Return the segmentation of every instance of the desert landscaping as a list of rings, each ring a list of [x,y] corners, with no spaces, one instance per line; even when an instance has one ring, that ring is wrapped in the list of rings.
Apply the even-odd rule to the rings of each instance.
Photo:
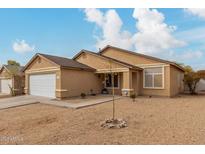
[[[2,110],[0,110],[0,144],[205,144],[205,95],[188,96],[187,94],[173,98],[154,97],[150,98],[145,96],[137,98],[134,103],[131,99],[126,97],[116,100],[116,117],[125,119],[128,123],[128,127],[120,129],[112,129],[102,128],[100,125],[104,120],[112,117],[112,102],[102,104],[80,109],[70,109],[41,104],[35,104]]]

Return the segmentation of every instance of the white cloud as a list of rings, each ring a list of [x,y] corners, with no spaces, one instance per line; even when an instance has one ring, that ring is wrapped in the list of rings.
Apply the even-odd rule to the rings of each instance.
[[[203,58],[201,57],[205,54],[201,51],[188,51],[183,53],[182,52],[181,59],[188,60],[192,59],[196,59]]]
[[[204,34],[205,28],[201,27],[180,32],[174,34],[177,28],[175,25],[169,25],[165,23],[165,16],[160,12],[156,9],[135,9],[132,16],[136,21],[136,33],[131,33],[122,29],[123,23],[120,17],[116,11],[112,9],[105,12],[100,11],[99,9],[85,9],[86,20],[90,22],[95,23],[97,28],[102,32],[97,35],[96,48],[102,48],[108,44],[124,48],[133,50],[133,49],[137,52],[145,53],[145,54],[157,56],[168,60],[184,62],[192,65],[194,63],[197,65],[193,68],[197,68],[198,64],[202,61],[205,55],[205,52],[202,51],[201,48],[195,51],[190,49],[186,50],[184,47],[182,52],[182,50],[176,52],[175,49],[186,46],[188,43],[199,42],[199,41],[203,42],[204,38]],[[202,15],[203,10],[197,10],[198,13]],[[201,65],[202,68],[205,64]]]
[[[152,54],[154,54],[167,51],[170,49],[184,46],[186,43],[183,41],[178,40],[171,34],[176,30],[176,26],[170,26],[168,25],[164,22],[165,18],[163,14],[159,12],[155,9],[135,9],[133,13],[133,17],[137,20],[136,25],[136,29],[137,27],[138,31],[133,37],[134,44],[136,49],[140,52]]]
[[[86,15],[87,18],[85,19],[90,22],[94,22],[100,26],[104,25],[103,24],[103,19],[104,21],[103,17],[104,19],[103,14],[103,13],[97,9],[85,9],[84,11]]]
[[[97,41],[96,46],[97,48],[101,48],[109,44],[112,45],[120,47],[129,49],[132,48],[132,36],[130,33],[130,32],[122,30],[122,27],[123,23],[119,16],[115,10],[111,9],[104,13],[97,9],[85,9],[86,19],[86,20],[90,22],[94,22],[102,31],[102,35],[97,37]]]
[[[18,40],[14,42],[13,45],[13,50],[18,53],[24,53],[34,51],[35,47],[34,45],[29,45],[25,40],[21,40],[21,41]]]
[[[193,15],[195,15],[205,19],[205,9],[203,8],[187,8],[189,9],[185,9],[185,11]]]
[[[159,12],[155,9],[134,9],[133,16],[136,20],[136,33],[132,34],[129,32],[122,29],[123,22],[116,11],[112,9],[109,10],[104,13],[98,9],[86,9],[84,10],[86,17],[87,21],[95,23],[97,27],[99,27],[102,32],[102,35],[98,35],[96,45],[97,48],[101,48],[109,44],[127,49],[134,49],[139,52],[154,54],[164,52],[168,52],[170,49],[183,46],[187,43],[176,39],[172,36],[172,32],[176,31],[176,27],[167,25],[164,21],[165,18],[163,14]]]
[[[198,42],[205,43],[205,34],[204,36],[205,31],[205,27],[201,26],[203,27],[198,27],[189,29],[184,31],[179,32],[174,36],[178,36],[176,37],[184,40],[187,42]]]

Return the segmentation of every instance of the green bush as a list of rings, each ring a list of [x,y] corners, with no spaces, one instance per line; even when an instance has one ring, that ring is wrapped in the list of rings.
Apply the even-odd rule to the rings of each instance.
[[[134,102],[135,102],[136,96],[136,94],[131,94],[130,97],[133,101]]]
[[[85,93],[81,93],[81,98],[83,98],[83,100],[86,96],[86,94]]]

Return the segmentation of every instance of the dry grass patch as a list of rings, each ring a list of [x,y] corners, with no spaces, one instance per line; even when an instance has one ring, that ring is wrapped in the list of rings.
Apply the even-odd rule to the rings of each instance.
[[[46,105],[36,104],[3,110],[0,111],[0,143],[3,144],[205,144],[205,96],[183,96],[176,98],[150,98],[140,97],[136,98],[136,102],[134,102],[129,98],[125,98],[116,100],[116,117],[125,119],[127,121],[128,127],[121,129],[105,129],[100,126],[101,122],[112,117],[112,102],[77,110],[62,108]],[[17,137],[11,140],[10,137]]]

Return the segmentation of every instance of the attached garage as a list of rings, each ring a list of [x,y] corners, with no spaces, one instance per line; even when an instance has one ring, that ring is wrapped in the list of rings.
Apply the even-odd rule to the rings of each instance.
[[[0,82],[1,90],[0,88],[1,93],[8,94],[10,94],[10,88],[8,87],[13,87],[12,84],[12,80],[10,79],[1,79]]]
[[[42,96],[53,98],[55,98],[56,82],[56,75],[54,74],[45,74],[41,75],[30,75],[29,80],[30,89],[29,90],[31,95]]]
[[[52,98],[58,98],[60,99],[68,97],[78,96],[82,93],[89,94],[91,90],[96,93],[100,93],[101,89],[102,82],[97,74],[95,74],[95,69],[88,66],[67,58],[38,53],[34,56],[24,68],[25,76],[25,86],[24,90],[26,94],[37,96],[42,96]]]

